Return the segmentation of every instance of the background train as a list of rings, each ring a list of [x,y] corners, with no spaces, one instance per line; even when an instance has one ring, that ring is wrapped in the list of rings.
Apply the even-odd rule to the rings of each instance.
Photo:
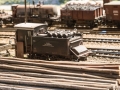
[[[96,26],[106,25],[109,26],[115,26],[120,27],[120,18],[119,13],[120,1],[104,0],[102,2],[100,1],[76,0],[77,1],[70,1],[68,2],[62,7],[54,5],[43,5],[39,4],[35,5],[27,5],[27,21],[29,22],[33,22],[40,23],[38,22],[47,23],[49,25],[55,24],[53,23],[64,24],[68,26],[68,27],[81,26],[88,26],[92,28]],[[11,18],[14,24],[15,24],[19,23],[24,22],[25,14],[25,9],[24,11],[25,6],[23,5],[12,5],[12,18]]]
[[[102,4],[99,3],[94,1],[82,1],[78,0],[80,1],[71,1],[66,3],[63,7],[52,5],[39,5],[41,4],[35,5],[27,5],[27,14],[28,22],[46,22],[49,24],[47,25],[51,25],[55,22],[59,22],[61,25],[62,23],[68,26],[69,27],[73,27],[73,26],[78,24],[80,25],[84,24],[85,26],[86,24],[92,27],[93,25],[94,27],[94,23],[97,23],[97,21],[102,15]],[[24,18],[25,14],[24,5],[13,5],[12,8],[13,16],[12,14],[14,22],[15,23],[17,23],[24,22]],[[89,17],[88,15],[89,13]]]
[[[26,9],[27,13],[27,21],[30,22],[37,22],[35,23],[39,22],[37,23],[42,22],[47,22],[47,24],[51,25],[53,21],[58,20],[60,17],[60,7],[55,5],[27,5],[27,11]],[[25,6],[23,5],[12,5],[12,11],[13,21],[15,24],[18,23],[24,22],[25,14],[25,8],[24,10]]]
[[[57,30],[51,31],[47,30],[47,26],[46,24],[34,23],[21,23],[16,25],[15,24],[16,32],[16,57],[21,58],[23,58],[25,54],[27,54],[29,58],[34,58],[46,60],[78,60],[76,61],[82,60],[86,60],[87,57],[90,52],[89,51],[83,44],[82,34],[77,32],[77,29],[71,30]]]
[[[62,21],[66,22],[67,26],[72,27],[75,25],[88,26],[92,28],[97,26],[101,26],[106,25],[108,27],[117,26],[115,27],[120,27],[120,16],[119,14],[120,10],[119,12],[120,8],[119,10],[120,5],[120,1],[107,0],[103,0],[103,2],[97,0],[95,1],[87,0],[87,2],[83,0],[81,1],[77,0],[79,1],[71,1],[66,3],[65,7],[61,9],[61,21]]]

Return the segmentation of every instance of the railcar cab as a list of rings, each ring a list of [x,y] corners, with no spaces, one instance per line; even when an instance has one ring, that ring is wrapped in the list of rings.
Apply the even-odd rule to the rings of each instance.
[[[11,7],[12,13],[12,15],[15,19],[17,17],[16,12],[17,14],[17,6],[19,5],[14,4],[16,5],[12,5]]]
[[[15,29],[16,27],[16,57],[21,58],[25,57],[24,56],[24,54],[31,54],[32,50],[32,37],[37,35],[38,34],[42,34],[47,32],[47,25],[42,23],[21,23],[14,26]]]

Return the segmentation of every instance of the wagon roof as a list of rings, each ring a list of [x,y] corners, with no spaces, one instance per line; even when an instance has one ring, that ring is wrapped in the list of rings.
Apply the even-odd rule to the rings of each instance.
[[[22,28],[33,29],[40,26],[48,26],[46,24],[42,23],[21,23],[16,25],[15,24],[14,28]]]
[[[30,8],[40,8],[49,9],[58,7],[60,6],[54,5],[39,5],[41,6],[37,6],[33,7],[35,6],[30,6]]]
[[[106,5],[120,5],[120,1],[112,1],[108,3],[103,4]]]

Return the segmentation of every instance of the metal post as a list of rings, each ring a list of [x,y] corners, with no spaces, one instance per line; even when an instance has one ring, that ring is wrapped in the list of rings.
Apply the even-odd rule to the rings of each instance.
[[[26,0],[24,0],[25,8],[25,24],[27,21],[27,15],[26,4]]]

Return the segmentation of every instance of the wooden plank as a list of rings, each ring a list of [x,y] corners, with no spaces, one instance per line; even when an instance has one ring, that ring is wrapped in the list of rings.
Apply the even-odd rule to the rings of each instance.
[[[85,67],[98,68],[107,68],[110,69],[108,68],[113,69],[111,68],[116,69],[120,69],[118,68],[120,65],[119,63],[115,64],[107,63],[97,63],[99,64],[95,63],[96,64],[90,63],[82,63],[76,62],[78,63],[70,61],[68,62],[64,61],[66,62],[52,61],[38,60],[28,59],[16,58],[2,57],[1,56],[0,60],[4,62],[5,61],[11,61],[12,62],[17,61],[21,61],[22,64],[22,62],[27,63],[39,64],[43,63],[41,64],[46,64],[53,65],[51,64],[56,65],[60,65],[65,66],[63,65],[68,66],[73,66],[77,67],[77,66],[81,67]]]
[[[23,58],[24,56],[24,49],[23,42],[17,42],[16,45],[16,57],[19,58]]]
[[[80,77],[67,76],[59,75],[52,75],[48,74],[50,75],[46,74],[33,73],[23,72],[0,72],[1,77],[2,76],[15,77],[24,77],[22,76],[26,77],[25,76],[29,77],[40,78],[46,78],[47,79],[48,78],[53,79],[51,78],[55,79],[59,79],[57,78],[62,79],[77,81],[82,81],[91,82],[95,82],[98,83],[96,82],[102,83],[106,83],[115,84],[116,82],[116,80],[114,79],[111,80],[109,77],[109,79],[105,78],[101,78],[89,77],[85,77],[81,75]]]
[[[98,87],[93,86],[89,86],[85,85],[84,87],[84,84],[80,83],[78,84],[74,83],[76,84],[70,83],[62,82],[48,81],[50,80],[45,81],[45,80],[40,81],[36,81],[32,80],[34,81],[28,80],[28,79],[23,81],[23,79],[13,79],[13,80],[6,78],[0,78],[0,83],[7,83],[15,85],[22,85],[31,86],[40,87],[41,86],[46,87],[57,88],[61,89],[59,88],[64,89],[64,88],[68,89],[77,90],[75,89],[80,90],[107,90],[105,89],[109,90],[111,89],[108,89],[112,87],[108,85],[109,86],[104,87],[104,84],[103,87],[100,87],[96,86]]]
[[[12,60],[23,61],[30,62],[39,63],[43,63],[56,64],[57,65],[58,64],[65,65],[69,65],[82,66],[113,66],[120,65],[120,63],[94,63],[86,62],[82,62],[68,61],[63,61],[65,62],[61,61],[52,61],[40,60],[36,59],[32,60],[34,59],[29,59],[17,58],[5,57],[1,57],[1,59],[8,60]]]
[[[3,90],[57,90],[53,88],[41,87],[34,87],[28,86],[16,85],[6,84],[0,83],[0,89]]]
[[[80,73],[83,73],[83,72],[72,72],[72,71],[68,71],[68,70],[64,71],[64,69],[63,70],[58,70],[58,69],[56,70],[56,69],[50,69],[51,68],[21,67],[21,66],[13,66],[13,65],[0,65],[0,68],[5,70],[21,71],[21,72],[33,72],[33,73],[42,73],[42,74],[55,74],[55,75],[75,76],[78,77],[82,75]],[[114,77],[114,75],[107,74],[107,75],[103,73],[99,75],[105,76],[103,77],[104,78],[104,77]],[[95,72],[88,72],[88,73],[94,74]],[[115,77],[117,77],[116,75]],[[85,73],[85,72],[84,72]]]
[[[82,72],[93,72],[105,74],[110,74],[108,75],[112,74],[119,75],[119,69],[108,69],[94,68],[82,66],[72,66],[68,65],[67,67],[67,65],[63,65],[49,64],[45,63],[47,64],[43,63],[37,63],[29,62],[19,61],[15,60],[17,61],[13,60],[8,60],[0,59],[1,63],[4,62],[6,62],[10,64],[17,64],[22,65],[20,64],[25,65],[37,66],[41,67],[39,66],[46,67],[57,69],[60,69],[72,71],[76,72],[74,71],[79,72],[77,71]]]

